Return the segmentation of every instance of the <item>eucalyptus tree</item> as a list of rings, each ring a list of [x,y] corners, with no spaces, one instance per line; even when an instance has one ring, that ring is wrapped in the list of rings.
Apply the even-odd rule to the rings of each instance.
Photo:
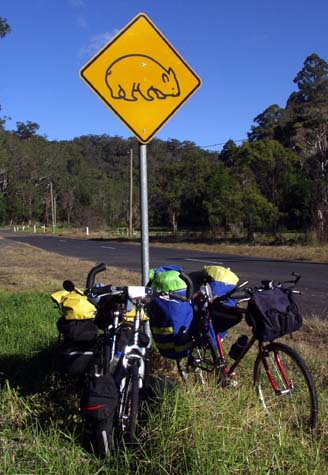
[[[251,126],[251,132],[247,134],[249,141],[253,142],[258,140],[269,139],[277,139],[279,136],[279,127],[281,119],[283,113],[283,109],[277,104],[273,104],[267,108],[260,114],[255,117],[254,121],[257,125]]]
[[[35,122],[31,121],[27,121],[25,122],[16,122],[16,129],[13,133],[23,140],[27,141],[31,139],[37,135],[37,131],[39,130],[40,126]]]
[[[11,28],[6,19],[2,17],[0,17],[0,38],[4,38],[11,30]],[[3,129],[4,125],[6,121],[7,117],[0,117],[0,130]],[[1,110],[1,104],[0,106],[0,112]]]
[[[235,166],[236,158],[238,154],[238,147],[234,141],[230,139],[225,143],[220,152],[218,157],[221,162],[223,163],[224,167],[228,168],[232,168]]]
[[[171,140],[167,143],[157,143],[156,150],[152,149],[154,160],[150,157],[149,190],[151,215],[153,223],[164,225],[171,225],[174,233],[178,230],[179,225],[188,226],[201,226],[208,223],[206,212],[203,205],[203,201],[206,194],[206,184],[208,180],[217,155],[202,150],[193,143],[188,141],[182,142]]]
[[[316,54],[312,54],[306,58],[303,68],[296,76],[294,80],[298,87],[298,91],[292,93],[288,99],[282,123],[285,133],[285,142],[298,153],[302,170],[308,179],[314,182],[314,192],[311,205],[312,211],[312,222],[321,240],[327,240],[328,222],[328,63]]]
[[[8,23],[6,18],[0,17],[0,38],[4,38],[11,30],[11,28],[9,24]]]
[[[264,139],[252,143],[246,142],[239,149],[240,162],[245,163],[249,169],[249,173],[252,173],[253,179],[261,193],[270,202],[279,208],[284,205],[288,198],[286,198],[290,185],[291,176],[296,172],[298,164],[298,156],[292,151],[284,147],[277,140]]]

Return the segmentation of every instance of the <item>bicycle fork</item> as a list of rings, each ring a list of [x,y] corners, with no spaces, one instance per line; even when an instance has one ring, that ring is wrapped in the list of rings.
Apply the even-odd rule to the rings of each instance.
[[[269,352],[264,348],[262,344],[260,344],[260,349],[263,365],[270,383],[276,395],[279,396],[289,394],[294,390],[294,386],[287,376],[283,363],[280,357],[279,352],[274,351],[274,359],[275,367],[277,371],[278,378],[284,382],[286,389],[279,389],[271,370],[267,360],[269,356]]]

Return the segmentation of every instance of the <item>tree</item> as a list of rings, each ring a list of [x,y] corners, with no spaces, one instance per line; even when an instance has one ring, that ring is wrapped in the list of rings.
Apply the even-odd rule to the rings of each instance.
[[[254,122],[257,123],[257,126],[251,126],[251,132],[247,134],[249,141],[253,142],[258,140],[269,139],[273,139],[277,138],[277,131],[283,111],[277,104],[273,104],[267,108],[264,112],[255,117]]]
[[[0,17],[0,38],[4,38],[11,30],[11,28],[9,24],[8,24],[6,19],[2,17]]]
[[[208,221],[212,230],[216,233],[217,232],[227,231],[229,225],[239,226],[242,220],[241,198],[240,187],[238,179],[231,171],[224,167],[219,163],[215,171],[210,178],[207,184],[207,196],[204,201],[204,205],[208,215]]]
[[[266,139],[250,143],[246,142],[239,148],[240,161],[240,165],[246,164],[253,176],[253,181],[257,186],[260,191],[265,198],[279,208],[285,204],[288,192],[291,175],[295,172],[298,165],[298,158],[296,154],[281,145],[278,141]]]
[[[279,216],[279,212],[276,206],[269,202],[259,191],[254,185],[253,187],[249,187],[243,191],[241,199],[241,209],[243,213],[243,219],[247,232],[247,241],[251,243],[255,242],[255,237],[254,232],[256,228],[269,229],[278,221]]]
[[[1,17],[0,18],[0,38],[2,38],[11,31],[11,29],[5,18]],[[4,125],[8,117],[0,117],[0,130],[4,128]],[[0,106],[0,112],[1,110],[1,104]]]
[[[4,130],[4,127],[7,120],[11,118],[7,116],[3,116],[1,117],[0,118],[0,130]],[[2,108],[0,104],[0,112]]]
[[[306,58],[303,69],[296,76],[294,80],[300,90],[292,93],[288,99],[286,108],[282,118],[282,125],[285,129],[285,133],[287,145],[293,148],[299,152],[302,159],[315,155],[319,156],[324,160],[320,164],[320,168],[328,166],[326,158],[328,146],[328,63],[315,54],[313,54]]]
[[[34,122],[29,121],[25,122],[16,122],[16,131],[13,133],[23,140],[29,140],[36,135],[37,130],[39,130],[40,126],[36,123]]]
[[[299,154],[302,170],[310,179],[314,180],[316,192],[313,197],[312,210],[312,223],[316,228],[319,238],[323,240],[327,240],[328,232],[328,63],[316,54],[312,54],[306,58],[303,68],[296,76],[294,80],[299,90],[291,94],[288,100],[283,119],[286,141],[287,145],[293,148]]]
[[[238,151],[238,148],[234,141],[230,139],[224,145],[220,153],[219,154],[219,160],[223,160],[222,161],[225,167],[229,168],[233,168],[236,159],[236,155]]]

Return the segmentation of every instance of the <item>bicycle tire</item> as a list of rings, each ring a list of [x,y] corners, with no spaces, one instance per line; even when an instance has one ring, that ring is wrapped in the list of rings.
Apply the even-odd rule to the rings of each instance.
[[[132,361],[127,371],[125,386],[122,392],[121,398],[120,421],[120,430],[122,438],[127,446],[133,446],[136,442],[136,437],[137,423],[139,404],[139,372],[138,361]]]
[[[201,337],[200,342],[194,344],[185,364],[184,365],[182,359],[177,360],[178,369],[181,377],[185,383],[190,379],[190,375],[192,375],[193,382],[204,384],[208,378],[209,375],[216,374],[216,370],[218,365],[218,355],[217,350],[210,336],[205,335]]]
[[[318,409],[318,402],[316,390],[311,374],[304,361],[298,353],[287,345],[278,342],[274,342],[266,345],[263,352],[258,353],[254,366],[254,382],[259,398],[266,413],[274,420],[278,423],[285,422],[288,426],[297,427],[301,427],[313,429],[317,425]],[[264,367],[266,361],[272,374],[279,390],[278,394],[275,392]],[[282,363],[283,371],[279,368],[278,363],[279,358]],[[284,379],[283,369],[287,378]],[[286,379],[291,384],[286,384]]]

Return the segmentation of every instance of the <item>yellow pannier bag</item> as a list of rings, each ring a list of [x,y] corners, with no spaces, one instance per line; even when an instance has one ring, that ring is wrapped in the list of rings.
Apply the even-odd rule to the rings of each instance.
[[[66,320],[83,320],[95,318],[96,308],[87,298],[82,292],[76,291],[69,292],[65,290],[61,290],[56,292],[51,295],[52,300],[58,305],[62,315]]]
[[[136,313],[136,307],[133,305],[132,309],[125,314],[125,319],[129,321],[133,321],[135,317]],[[148,317],[144,311],[143,309],[141,312],[141,319],[144,320],[148,320]]]
[[[239,279],[235,273],[230,270],[230,268],[226,268],[222,266],[217,266],[213,265],[215,266],[204,266],[203,269],[205,272],[217,282],[221,282],[225,284],[231,285],[235,285],[238,283]]]

